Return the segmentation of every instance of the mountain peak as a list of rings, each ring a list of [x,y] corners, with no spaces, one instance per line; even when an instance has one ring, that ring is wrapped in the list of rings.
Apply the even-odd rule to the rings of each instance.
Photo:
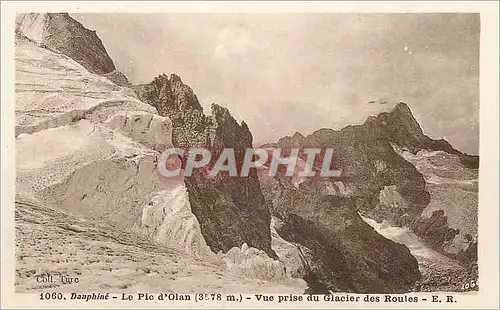
[[[415,118],[409,106],[405,102],[400,102],[388,113],[383,113],[376,118],[385,130],[390,141],[414,153],[415,153],[423,149],[438,151],[442,151],[459,156],[463,164],[471,168],[478,168],[479,158],[476,156],[471,156],[462,153],[454,148],[449,142],[444,139],[432,139],[423,133],[423,131],[420,125]]]
[[[420,145],[423,140],[428,139],[428,137],[423,134],[423,131],[419,124],[415,118],[410,108],[407,104],[403,102],[399,102],[387,115],[386,117],[382,117],[382,123],[388,130],[394,139],[407,142],[412,141],[406,146]]]
[[[401,101],[397,104],[394,107],[389,113],[393,115],[396,115],[401,118],[405,118],[407,122],[413,123],[414,126],[417,125],[421,132],[420,126],[416,120],[411,109],[407,103]]]
[[[182,83],[182,80],[180,76],[176,74],[172,73],[170,76],[170,81],[171,83],[176,82]]]
[[[292,139],[297,140],[302,140],[306,138],[300,133],[301,132],[296,131],[292,137]]]
[[[138,93],[141,100],[155,106],[160,114],[167,115],[173,120],[183,116],[184,113],[189,110],[196,110],[198,114],[202,113],[203,109],[192,89],[188,85],[184,84],[179,76],[175,74],[170,74],[170,78],[167,74],[163,73],[154,78],[154,80],[150,83],[136,86],[135,89]]]
[[[215,103],[212,103],[211,105],[211,109],[212,115],[216,116],[219,115],[230,115],[229,110],[226,108],[222,106]]]
[[[16,31],[31,40],[49,49],[65,55],[73,59],[92,73],[101,74],[106,74],[116,70],[114,63],[108,54],[102,42],[95,32],[86,28],[67,13],[27,13],[16,15]]]
[[[412,114],[412,112],[409,106],[405,102],[401,101],[400,102],[396,104],[392,111],[399,111]]]
[[[305,139],[306,139],[300,132],[296,131],[292,136],[287,136],[280,139],[279,139],[278,143],[281,147],[288,148],[300,148]]]

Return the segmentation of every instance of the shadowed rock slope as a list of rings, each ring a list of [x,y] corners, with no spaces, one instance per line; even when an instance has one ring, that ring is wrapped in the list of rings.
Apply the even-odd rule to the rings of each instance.
[[[314,148],[333,148],[335,162],[342,170],[341,180],[356,199],[356,204],[359,209],[374,218],[380,220],[385,219],[398,226],[402,225],[419,217],[423,209],[429,204],[430,198],[423,175],[413,165],[394,150],[393,145],[398,146],[413,154],[423,150],[441,151],[456,155],[465,166],[470,167],[471,163],[478,164],[478,157],[460,153],[444,140],[433,140],[425,135],[413,116],[408,106],[404,103],[398,103],[392,111],[379,114],[375,117],[369,117],[363,125],[348,126],[338,131],[330,129],[321,129],[306,137],[297,133],[292,137],[281,138],[277,143],[266,145],[287,148],[293,147]],[[380,193],[385,190],[392,193],[396,192],[402,198],[397,203],[389,204],[381,200]]]
[[[113,61],[108,54],[102,42],[95,32],[86,28],[67,13],[28,13],[16,15],[16,31],[18,35],[22,35],[45,48],[65,55],[77,62],[91,72],[97,74],[104,75],[117,85],[124,86],[130,85],[129,81],[121,72],[117,71]]]
[[[312,236],[325,234],[331,238],[302,237],[298,242],[312,248],[335,248],[329,244],[335,239],[331,227],[340,227],[335,221],[344,217],[338,210],[356,210],[365,216],[393,226],[408,226],[431,247],[474,267],[477,260],[477,172],[478,157],[460,153],[444,140],[433,140],[425,135],[406,104],[400,102],[392,110],[367,119],[363,125],[348,126],[338,131],[330,129],[321,129],[306,137],[299,133],[280,139],[277,143],[267,144],[266,147],[297,148],[333,148],[335,165],[343,170],[341,176],[333,180],[312,179],[285,186],[291,180],[279,176],[270,181],[265,175],[261,178],[266,200],[271,203],[272,215],[282,218],[285,227],[301,224],[301,231],[310,231]],[[318,256],[325,266],[318,266],[319,273],[325,274],[324,270],[330,268],[334,270],[339,261],[328,261],[324,254]],[[367,234],[363,223],[353,226]],[[297,236],[288,231],[289,240],[297,240]],[[323,279],[327,282],[337,278],[334,274]],[[308,213],[299,208],[306,205],[311,205]],[[351,215],[350,221],[360,222],[356,215]],[[306,201],[296,201],[300,196],[309,197]],[[318,246],[310,246],[313,239]],[[308,203],[317,199],[322,202]],[[318,217],[310,220],[314,213]],[[378,262],[383,262],[383,258],[378,258]],[[367,239],[358,235],[361,240]]]
[[[304,245],[312,251],[313,258],[311,265],[312,272],[332,291],[381,293],[386,292],[404,292],[410,290],[414,282],[420,278],[417,261],[410,253],[406,246],[391,241],[378,234],[373,228],[363,221],[357,212],[354,198],[339,196],[328,181],[316,180],[306,180],[296,187],[285,178],[275,177],[269,177],[265,168],[261,173],[261,181],[266,199],[272,206],[272,213],[281,220],[281,225],[275,229],[286,240]]]
[[[244,243],[251,247],[263,250],[271,257],[277,257],[271,247],[271,235],[270,228],[271,216],[262,194],[257,176],[255,172],[244,178],[231,178],[221,175],[215,178],[208,178],[201,170],[195,170],[192,176],[184,178],[187,188],[192,209],[201,225],[201,230],[207,243],[214,252],[221,251],[225,252],[234,247],[239,247]],[[237,158],[241,160],[246,149],[252,146],[252,136],[247,126],[244,122],[239,125],[226,108],[213,104],[211,117],[204,115],[203,110],[196,96],[190,87],[184,84],[177,75],[161,75],[148,84],[136,87],[140,99],[145,102],[155,107],[160,115],[167,116],[172,120],[172,144],[187,151],[192,148],[202,147],[211,151],[213,164],[224,148],[234,148]]]

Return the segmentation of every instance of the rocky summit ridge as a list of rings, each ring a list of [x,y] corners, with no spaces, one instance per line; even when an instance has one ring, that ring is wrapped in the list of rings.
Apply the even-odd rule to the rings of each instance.
[[[96,74],[107,76],[110,80],[119,85],[129,85],[130,83],[124,74],[116,70],[115,64],[108,54],[102,42],[95,32],[86,28],[67,13],[27,13],[16,15],[16,33],[27,38],[43,47],[62,54],[69,57],[84,67],[89,71]]]
[[[185,180],[193,212],[200,221],[201,229],[207,243],[215,252],[221,251],[227,251],[233,247],[238,247],[245,242],[250,246],[263,250],[272,257],[277,257],[271,248],[270,213],[265,203],[256,174],[251,174],[245,178],[220,178],[210,179],[200,172],[196,172]],[[226,108],[213,104],[211,117],[204,115],[203,110],[196,96],[190,87],[182,83],[181,78],[174,74],[169,77],[163,74],[156,78],[149,84],[141,85],[136,88],[140,99],[157,108],[159,114],[171,118],[173,127],[172,138],[174,146],[187,150],[196,147],[202,147],[211,151],[213,162],[224,148],[233,148],[237,154],[243,155],[246,149],[252,147],[252,136],[246,123],[238,124]]]
[[[329,283],[331,287],[340,285],[344,291],[350,285],[361,286],[370,281],[370,263],[364,265],[362,257],[351,258],[363,247],[361,240],[369,240],[370,245],[378,244],[379,251],[361,250],[372,258],[381,255],[376,261],[380,264],[375,269],[401,273],[397,278],[402,281],[406,278],[410,284],[417,276],[413,274],[406,253],[378,239],[360,218],[358,214],[397,227],[407,227],[433,248],[466,264],[473,263],[465,274],[473,273],[477,259],[477,182],[478,157],[464,154],[456,150],[445,140],[434,140],[426,136],[406,103],[400,102],[390,111],[369,117],[364,124],[344,127],[340,130],[320,129],[307,136],[297,133],[263,146],[283,148],[333,148],[335,163],[343,170],[341,176],[332,180],[318,179],[306,179],[294,184],[287,178],[268,178],[265,173],[260,176],[263,190],[273,215],[281,219],[284,226],[276,230],[290,240],[310,247],[316,254],[316,271],[325,283]],[[361,282],[346,275],[327,274],[333,270],[347,270],[352,262],[358,268],[367,268]],[[388,256],[382,253],[386,249],[394,256],[387,263],[407,262],[400,266],[381,267]],[[390,285],[390,281],[377,282],[377,277],[384,277],[380,273],[373,276],[374,283]],[[325,253],[326,249],[333,249],[331,253]],[[356,291],[362,291],[358,286]]]
[[[478,157],[460,153],[444,140],[433,140],[425,135],[406,103],[400,103],[391,111],[370,118],[362,125],[348,126],[340,130],[321,129],[307,136],[298,133],[267,145],[285,148],[333,148],[335,158],[342,170],[341,178],[293,180],[282,176],[270,177],[263,170],[254,170],[245,178],[208,177],[197,169],[190,177],[166,181],[156,170],[156,161],[163,150],[173,146],[185,149],[201,147],[211,150],[213,161],[224,148],[234,148],[239,162],[246,149],[252,147],[253,137],[245,122],[238,123],[226,108],[213,103],[210,115],[206,115],[194,91],[176,74],[156,76],[149,84],[133,85],[117,70],[96,33],[85,28],[68,14],[52,14],[20,14],[17,19],[16,60],[16,113],[17,191],[19,198],[19,234],[24,234],[29,227],[25,220],[31,204],[39,211],[56,210],[61,222],[69,215],[101,223],[127,235],[136,234],[150,247],[166,247],[177,253],[176,259],[199,259],[210,265],[210,270],[221,274],[219,279],[262,279],[267,289],[273,285],[283,291],[303,291],[305,279],[310,288],[319,285],[333,291],[384,293],[413,291],[435,274],[422,271],[422,264],[405,245],[386,238],[368,224],[365,218],[409,228],[435,248],[467,264],[476,260],[477,233],[467,221],[470,217],[442,194],[451,188],[469,199],[473,215]],[[29,266],[22,265],[18,281],[23,288],[31,287]],[[449,165],[451,173],[443,174],[438,165]],[[203,272],[207,272],[206,266],[197,265]],[[443,201],[451,202],[442,210]],[[431,287],[443,289],[431,281]]]
[[[344,127],[340,130],[322,128],[305,137],[296,133],[292,136],[279,139],[277,143],[266,145],[287,148],[291,147],[312,148],[333,148],[335,161],[342,167],[342,175],[339,179],[348,190],[349,194],[356,198],[356,206],[363,214],[379,221],[385,220],[396,226],[409,226],[425,239],[430,240],[436,237],[427,235],[431,230],[418,228],[421,224],[429,222],[419,218],[429,204],[434,203],[429,190],[434,186],[428,169],[423,169],[423,165],[416,162],[426,156],[442,154],[449,168],[446,177],[454,179],[457,185],[466,175],[473,180],[477,178],[479,157],[462,153],[454,148],[444,139],[435,140],[426,136],[406,103],[400,102],[390,111],[369,117],[364,124]],[[437,229],[443,236],[438,243],[440,248],[453,239],[459,228],[448,227],[448,219],[443,217],[433,222],[441,227]],[[477,204],[472,203],[471,208],[477,211]],[[472,188],[472,195],[477,195],[477,189]],[[474,242],[466,243],[466,247],[474,246]],[[437,212],[432,219],[440,218]]]

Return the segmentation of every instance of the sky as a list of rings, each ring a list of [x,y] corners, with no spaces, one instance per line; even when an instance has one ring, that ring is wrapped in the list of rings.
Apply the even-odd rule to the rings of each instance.
[[[194,90],[206,113],[210,115],[210,104],[215,103],[227,107],[236,119],[247,123],[254,137],[254,146],[273,141],[298,131],[306,136],[321,128],[340,129],[345,126],[364,123],[367,117],[389,110],[400,100],[407,103],[426,134],[433,138],[445,138],[456,148],[470,154],[477,154],[479,142],[479,55],[480,23],[479,14],[202,14],[70,14],[88,28],[95,30],[118,68],[135,84],[147,83],[160,74],[176,73]]]

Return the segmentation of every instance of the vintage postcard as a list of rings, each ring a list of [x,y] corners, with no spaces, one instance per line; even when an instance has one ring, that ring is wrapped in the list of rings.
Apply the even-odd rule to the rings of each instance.
[[[498,308],[498,223],[498,3],[446,2],[320,2],[60,2],[54,3],[2,2],[2,308],[469,308]]]

